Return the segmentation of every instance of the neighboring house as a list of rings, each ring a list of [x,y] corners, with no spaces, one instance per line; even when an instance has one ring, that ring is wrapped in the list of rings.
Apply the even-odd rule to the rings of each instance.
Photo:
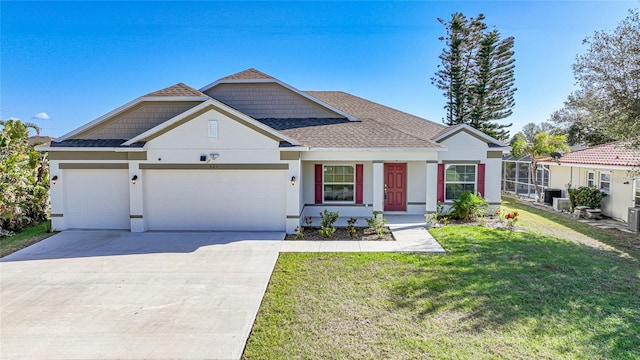
[[[32,146],[42,145],[43,146],[49,146],[50,143],[56,139],[54,138],[49,136],[45,136],[37,135],[35,136],[30,136],[28,139],[28,144]]]
[[[370,217],[374,209],[388,214],[422,214],[436,211],[438,201],[450,204],[463,190],[478,190],[494,207],[500,204],[501,158],[506,145],[466,125],[448,127],[339,91],[301,91],[253,68],[216,81],[198,90],[181,83],[140,97],[61,137],[40,150],[49,152],[51,179],[52,223],[55,230],[75,228],[129,229],[136,232],[151,230],[268,230],[293,232],[306,216],[316,216],[324,209],[339,211],[341,217]]]
[[[543,159],[539,163],[550,167],[550,180],[549,187],[563,189],[563,196],[567,196],[567,189],[569,185],[573,188],[584,186],[590,186],[595,187],[608,194],[603,200],[601,208],[602,214],[620,220],[627,221],[628,208],[634,206],[640,206],[640,177],[638,173],[640,162],[640,150],[626,149],[620,141],[591,147],[562,155],[558,162],[549,158]]]

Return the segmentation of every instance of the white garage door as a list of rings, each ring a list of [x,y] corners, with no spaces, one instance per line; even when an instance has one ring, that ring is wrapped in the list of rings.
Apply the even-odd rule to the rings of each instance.
[[[145,202],[144,216],[149,230],[260,230],[281,231],[285,230],[286,212],[285,184],[285,171],[275,170],[146,170],[144,178],[145,190],[144,194]]]
[[[129,208],[129,193],[128,170],[124,169],[66,169],[63,182],[65,195],[64,206],[64,217],[68,228],[83,229],[130,229]]]

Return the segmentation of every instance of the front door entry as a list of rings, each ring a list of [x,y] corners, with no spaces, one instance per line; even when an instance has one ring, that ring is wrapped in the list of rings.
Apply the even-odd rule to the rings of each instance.
[[[386,211],[406,211],[406,163],[384,163],[384,190],[385,194],[384,209]]]

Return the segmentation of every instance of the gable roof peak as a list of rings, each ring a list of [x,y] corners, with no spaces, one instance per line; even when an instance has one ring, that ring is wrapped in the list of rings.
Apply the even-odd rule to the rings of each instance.
[[[181,82],[163,89],[158,90],[147,94],[142,97],[206,97],[207,95]]]
[[[219,80],[264,80],[268,79],[275,80],[275,78],[254,68],[250,68],[239,72],[222,78]]]

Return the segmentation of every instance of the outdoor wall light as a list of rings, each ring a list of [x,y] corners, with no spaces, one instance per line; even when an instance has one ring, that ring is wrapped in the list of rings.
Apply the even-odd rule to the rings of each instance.
[[[297,177],[293,176],[291,178],[291,185],[294,186],[296,182],[296,178]]]
[[[139,176],[135,175],[131,178],[132,184],[136,185],[135,184],[137,183],[138,177]]]
[[[58,181],[58,177],[56,174],[51,180],[52,184],[54,184],[55,185]]]

